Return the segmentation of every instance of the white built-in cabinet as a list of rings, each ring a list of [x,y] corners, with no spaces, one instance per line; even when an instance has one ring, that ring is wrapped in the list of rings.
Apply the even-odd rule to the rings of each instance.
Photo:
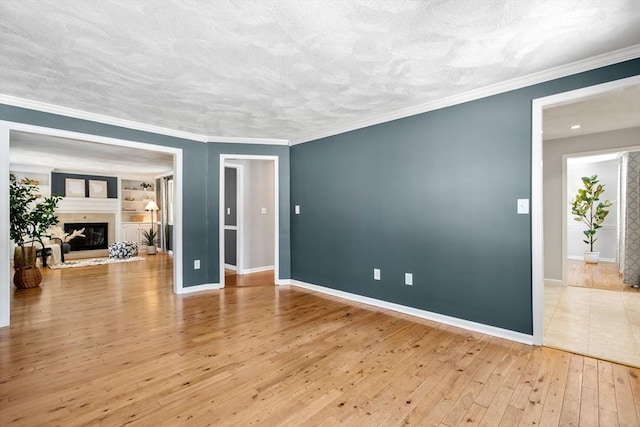
[[[122,223],[122,232],[121,237],[123,241],[129,241],[138,243],[140,249],[144,249],[147,247],[143,242],[143,231],[149,231],[152,225],[148,222],[144,223],[139,223]],[[156,222],[155,227],[156,231],[159,227]]]
[[[140,180],[135,180],[121,179],[121,195],[122,217],[122,222],[150,222],[151,218],[150,213],[144,209],[149,201],[155,201],[155,183],[151,180],[144,181]],[[142,186],[143,183],[152,186],[147,189]]]

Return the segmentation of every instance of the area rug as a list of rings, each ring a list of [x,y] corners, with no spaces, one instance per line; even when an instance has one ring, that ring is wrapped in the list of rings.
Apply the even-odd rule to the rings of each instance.
[[[135,257],[122,259],[116,258],[99,258],[83,259],[68,261],[62,264],[50,265],[49,268],[52,269],[59,269],[80,267],[93,266],[108,264],[120,263],[129,262],[144,261],[145,258],[137,256]]]

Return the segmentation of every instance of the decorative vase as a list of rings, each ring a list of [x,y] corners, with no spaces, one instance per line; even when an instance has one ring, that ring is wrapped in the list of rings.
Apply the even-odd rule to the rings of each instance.
[[[597,251],[592,252],[586,251],[584,253],[584,261],[587,263],[597,264],[599,261],[600,253],[601,252]]]
[[[63,244],[62,242],[62,250],[65,254],[70,252],[71,247],[70,243],[68,243],[64,242]]]
[[[157,252],[157,247],[154,245],[150,246],[147,246],[146,253],[150,255],[152,254],[156,254]]]

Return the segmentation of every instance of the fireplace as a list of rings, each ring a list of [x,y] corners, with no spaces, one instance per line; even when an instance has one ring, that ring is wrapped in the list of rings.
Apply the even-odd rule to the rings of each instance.
[[[64,232],[70,234],[75,230],[79,230],[84,228],[84,237],[79,236],[69,241],[71,247],[71,251],[77,251],[101,249],[108,249],[108,223],[104,222],[97,223],[91,223],[85,222],[83,223],[64,223]]]

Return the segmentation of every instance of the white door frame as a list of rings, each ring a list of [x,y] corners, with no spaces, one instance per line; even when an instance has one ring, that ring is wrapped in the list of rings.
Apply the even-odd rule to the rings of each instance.
[[[236,230],[236,272],[241,275],[244,271],[244,255],[241,246],[243,241],[244,225],[244,167],[240,164],[226,162],[224,165],[225,168],[232,168],[236,169],[236,226],[223,225],[225,230]],[[223,214],[226,215],[226,213],[223,205]],[[223,217],[223,224],[224,222],[224,215]],[[224,241],[224,234],[222,238]],[[225,262],[225,269],[227,264]]]
[[[640,84],[640,75],[627,78],[532,100],[532,153],[531,198],[532,268],[533,345],[542,345],[544,332],[544,282],[543,199],[543,109],[572,102],[579,99],[630,86]]]
[[[224,168],[227,161],[232,160],[265,160],[274,162],[274,264],[274,278],[275,284],[280,285],[281,281],[279,274],[279,202],[280,198],[279,193],[279,157],[271,155],[254,155],[232,154],[220,154],[219,191],[219,260],[220,276],[219,280],[221,288],[225,286],[224,267],[224,191]]]
[[[174,183],[176,194],[182,196],[182,149],[127,140],[106,137],[8,121],[0,121],[0,165],[5,172],[10,170],[9,152],[11,131],[20,131],[44,135],[55,136],[83,141],[155,151],[173,154],[174,164]],[[8,326],[10,321],[10,297],[11,293],[9,219],[9,173],[0,173],[0,327]],[[182,276],[183,271],[182,260],[182,198],[177,196],[174,200],[174,258],[173,291],[178,294],[183,292]]]

